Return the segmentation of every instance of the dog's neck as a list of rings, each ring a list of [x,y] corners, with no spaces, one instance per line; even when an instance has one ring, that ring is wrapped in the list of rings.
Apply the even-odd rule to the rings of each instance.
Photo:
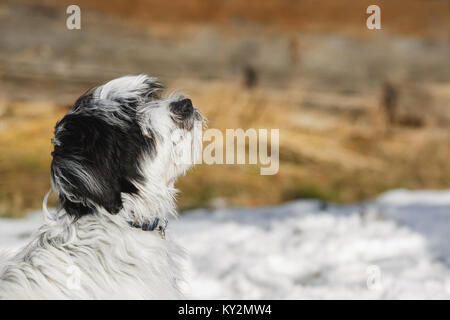
[[[130,225],[137,226],[143,229],[150,229],[154,224],[156,229],[166,224],[167,219],[171,216],[177,216],[175,198],[177,191],[174,187],[172,182],[167,183],[166,181],[158,180],[162,183],[155,183],[157,179],[151,179],[148,183],[138,186],[138,193],[133,195],[127,194],[123,194],[123,208],[119,213]]]
[[[131,194],[122,193],[123,208],[119,213],[127,221],[137,225],[143,225],[152,224],[157,218],[160,221],[165,221],[172,216],[177,216],[175,197],[177,193],[174,184],[179,176],[186,171],[166,159],[170,158],[170,154],[164,153],[159,153],[156,157],[142,164],[141,171],[143,176],[145,176],[145,181],[135,184],[138,192]]]

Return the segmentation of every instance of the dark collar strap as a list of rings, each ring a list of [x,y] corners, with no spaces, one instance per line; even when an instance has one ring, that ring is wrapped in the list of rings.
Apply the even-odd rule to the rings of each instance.
[[[152,231],[157,230],[160,234],[163,239],[165,239],[165,231],[167,227],[168,222],[165,218],[161,223],[161,219],[157,218],[151,222],[148,222],[140,224],[133,221],[127,221],[130,226],[141,229],[144,231]]]

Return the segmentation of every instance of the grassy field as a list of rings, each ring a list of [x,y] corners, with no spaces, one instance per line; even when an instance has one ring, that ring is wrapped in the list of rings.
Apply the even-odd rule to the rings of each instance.
[[[261,87],[249,90],[235,82],[179,80],[170,84],[170,88],[187,93],[209,119],[209,127],[224,130],[228,128],[280,128],[280,169],[276,176],[259,176],[259,167],[254,165],[199,165],[178,181],[180,208],[235,206],[254,206],[274,204],[298,198],[316,198],[336,202],[359,201],[370,198],[385,190],[393,188],[429,189],[448,188],[450,179],[450,134],[446,126],[430,125],[411,126],[388,124],[385,114],[380,109],[380,90],[364,92],[323,92],[310,90],[306,84],[277,89]],[[25,215],[28,210],[40,208],[43,197],[50,187],[49,169],[52,147],[50,142],[56,122],[69,108],[49,102],[20,102],[2,101],[0,105],[0,216],[16,217]],[[444,92],[440,96],[443,100],[449,91],[448,87],[431,86],[433,91]],[[55,205],[54,196],[50,205]]]

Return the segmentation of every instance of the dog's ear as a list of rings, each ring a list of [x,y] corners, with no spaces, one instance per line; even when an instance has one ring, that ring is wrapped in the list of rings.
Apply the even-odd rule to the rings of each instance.
[[[53,187],[60,197],[60,205],[70,214],[77,217],[93,212],[97,206],[103,207],[112,214],[118,213],[123,208],[121,193],[133,194],[139,192],[134,183],[141,183],[144,178],[141,173],[138,161],[145,152],[150,154],[155,151],[155,141],[150,133],[144,136],[136,118],[137,106],[159,97],[158,91],[162,89],[162,85],[155,79],[144,75],[138,76],[128,76],[116,79],[88,92],[79,98],[72,109],[55,127],[53,159],[51,166],[51,174]]]
[[[56,126],[54,142],[55,148],[52,153],[53,159],[51,166],[52,183],[60,198],[60,205],[70,214],[77,217],[93,212],[95,206],[101,206],[112,214],[118,213],[122,207],[121,193],[123,188],[133,191],[131,186],[127,184],[121,176],[120,161],[115,139],[117,139],[118,129],[99,118],[74,113],[66,115]]]

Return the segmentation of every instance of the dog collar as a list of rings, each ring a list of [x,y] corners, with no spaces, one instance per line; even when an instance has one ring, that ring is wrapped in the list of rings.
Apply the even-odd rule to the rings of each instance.
[[[167,227],[168,222],[165,218],[162,222],[160,218],[156,218],[153,222],[139,223],[132,221],[127,221],[130,226],[141,229],[144,231],[152,231],[156,230],[159,232],[162,239],[165,239],[165,231]]]

